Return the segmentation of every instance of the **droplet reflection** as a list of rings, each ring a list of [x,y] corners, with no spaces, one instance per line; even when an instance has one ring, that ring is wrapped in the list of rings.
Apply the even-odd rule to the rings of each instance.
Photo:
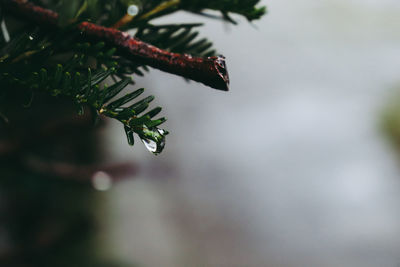
[[[145,138],[143,138],[141,139],[147,149],[151,152],[157,155],[157,154],[161,153],[165,146],[165,135],[168,133],[162,129],[157,129],[158,133],[161,135],[161,139],[158,143],[151,139]]]
[[[143,142],[145,146],[150,152],[155,153],[157,150],[157,143],[154,141],[150,139],[142,139]]]

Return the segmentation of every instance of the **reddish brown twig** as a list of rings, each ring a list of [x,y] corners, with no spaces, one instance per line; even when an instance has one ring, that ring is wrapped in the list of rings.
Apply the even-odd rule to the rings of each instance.
[[[84,22],[78,25],[78,28],[86,37],[101,40],[117,48],[120,54],[136,62],[139,62],[157,69],[199,82],[216,89],[227,91],[229,88],[229,78],[225,62],[225,58],[223,56],[203,58],[193,57],[189,55],[173,53],[163,50],[132,37],[127,33],[111,28],[101,26],[88,22]],[[59,14],[55,12],[35,5],[25,0],[1,0],[5,7],[15,14],[23,17],[43,26],[57,27]]]

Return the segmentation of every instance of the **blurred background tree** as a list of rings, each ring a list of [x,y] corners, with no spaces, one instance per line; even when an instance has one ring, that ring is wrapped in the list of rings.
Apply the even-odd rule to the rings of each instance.
[[[124,0],[102,1],[93,0],[55,1],[45,1],[1,0],[0,78],[0,113],[2,121],[0,127],[0,200],[0,266],[112,266],[102,255],[93,237],[96,230],[96,213],[100,209],[99,197],[93,187],[99,190],[106,190],[112,178],[136,171],[133,165],[126,165],[106,167],[101,165],[103,156],[99,153],[101,142],[95,134],[103,124],[99,119],[103,116],[112,118],[122,122],[130,146],[134,144],[134,133],[154,155],[162,152],[168,132],[158,127],[164,122],[166,118],[154,119],[161,111],[161,106],[147,110],[154,97],[150,96],[136,100],[144,91],[140,88],[128,93],[121,92],[130,84],[135,85],[131,75],[143,75],[151,66],[221,90],[227,90],[229,81],[224,58],[216,55],[211,43],[205,38],[198,38],[200,24],[156,24],[155,19],[181,10],[234,23],[233,12],[246,17],[249,21],[260,18],[265,12],[265,7],[257,8],[258,0],[226,0],[216,1],[178,0]],[[137,39],[132,38],[122,31],[128,32]]]

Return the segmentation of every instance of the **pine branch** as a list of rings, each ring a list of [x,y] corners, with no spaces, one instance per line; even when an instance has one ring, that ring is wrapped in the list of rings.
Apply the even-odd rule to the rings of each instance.
[[[224,57],[216,55],[211,42],[204,38],[196,39],[199,33],[193,29],[202,24],[177,24],[155,25],[149,23],[152,19],[181,10],[202,14],[210,9],[219,10],[225,19],[233,22],[230,13],[240,14],[252,20],[264,12],[264,8],[256,8],[257,0],[222,0],[208,1],[186,0],[113,0],[105,3],[97,0],[73,0],[69,1],[49,0],[0,0],[0,19],[4,10],[19,18],[22,23],[20,28],[11,28],[9,42],[3,32],[4,41],[0,37],[0,88],[0,97],[1,105],[6,104],[11,94],[26,107],[30,105],[35,93],[44,92],[53,96],[68,97],[77,108],[79,114],[83,113],[86,107],[90,108],[96,120],[99,114],[122,122],[130,146],[134,144],[134,134],[137,134],[151,152],[158,154],[164,148],[167,132],[157,127],[165,122],[165,118],[154,119],[161,111],[160,106],[146,112],[154,97],[149,96],[132,104],[143,92],[143,88],[126,94],[119,94],[129,84],[134,84],[130,74],[143,75],[142,71],[149,66],[199,82],[220,90],[228,90],[229,81]],[[135,38],[110,26],[115,25],[129,15],[126,10],[133,6],[138,10],[137,16],[132,16],[126,24],[121,24],[122,29],[136,29]],[[109,86],[101,84],[109,77],[115,81]],[[48,9],[35,5],[45,3]],[[0,110],[0,117],[4,117],[3,110]]]
[[[173,53],[163,50],[141,41],[123,32],[116,29],[101,26],[88,22],[82,22],[76,27],[88,37],[103,41],[116,47],[120,54],[129,58],[134,61],[159,69],[163,71],[181,76],[185,78],[200,82],[216,89],[227,91],[229,88],[229,78],[226,67],[224,56],[203,58],[193,57],[189,55]],[[58,27],[59,14],[50,10],[35,5],[27,1],[21,0],[1,0],[5,8],[16,14],[32,21],[42,26],[56,28]]]
[[[213,44],[205,38],[198,40],[196,40],[200,32],[194,30],[194,29],[203,25],[204,24],[174,24],[156,25],[148,24],[145,26],[138,28],[136,35],[138,38],[161,48],[176,53],[183,53],[203,57],[210,57],[216,55],[216,51],[212,48]]]
[[[126,28],[125,24],[132,25],[139,22],[146,22],[158,17],[173,13],[180,10],[183,10],[202,15],[211,16],[206,12],[209,10],[221,11],[222,17],[217,18],[236,24],[236,22],[230,15],[233,13],[243,16],[249,21],[260,19],[267,11],[266,7],[256,7],[261,0],[172,0],[156,1],[148,0],[144,3],[138,4],[136,0],[134,3],[143,9],[143,13],[135,17],[124,16],[116,25]],[[126,1],[131,3],[134,1]]]
[[[144,90],[140,89],[118,98],[118,94],[132,82],[131,78],[124,78],[110,86],[101,86],[102,82],[112,75],[117,74],[118,62],[114,61],[113,55],[116,50],[111,48],[104,50],[105,44],[100,42],[94,45],[87,43],[70,46],[67,41],[66,45],[75,53],[63,64],[57,64],[55,68],[40,67],[40,62],[45,55],[52,54],[63,50],[62,46],[52,47],[49,52],[46,47],[42,47],[43,39],[38,36],[34,36],[23,34],[19,37],[15,37],[12,42],[6,45],[1,52],[6,55],[1,57],[0,64],[0,84],[4,85],[4,89],[10,89],[26,94],[30,92],[32,96],[37,91],[44,91],[53,96],[68,96],[76,106],[79,114],[83,114],[85,105],[91,109],[94,116],[101,115],[118,120],[123,124],[130,145],[134,144],[133,132],[137,134],[151,152],[158,154],[163,150],[165,143],[165,136],[169,133],[157,127],[165,122],[165,118],[153,119],[162,111],[159,106],[142,115],[155,97],[150,96],[128,106],[125,105],[141,96]],[[30,54],[29,59],[33,64],[21,69],[21,55]],[[96,60],[96,69],[91,68],[85,70],[92,59],[92,54]],[[66,32],[57,34],[56,40]],[[45,40],[52,42],[51,37],[46,37]]]
[[[204,9],[208,9],[217,10],[221,12],[226,20],[235,23],[235,22],[229,15],[229,13],[234,13],[239,14],[245,17],[250,21],[254,20],[259,19],[266,13],[266,7],[262,7],[258,8],[256,6],[261,0],[199,0],[183,1],[181,0],[181,7],[188,10],[198,13],[202,13]]]

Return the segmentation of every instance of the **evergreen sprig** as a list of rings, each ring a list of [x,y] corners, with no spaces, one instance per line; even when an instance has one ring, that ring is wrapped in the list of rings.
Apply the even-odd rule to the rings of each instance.
[[[83,113],[85,105],[94,111],[95,116],[101,115],[115,119],[122,123],[130,145],[134,145],[134,134],[138,135],[150,151],[156,154],[161,152],[164,147],[167,131],[157,128],[167,119],[163,118],[153,119],[162,111],[161,106],[148,110],[150,104],[154,99],[154,95],[137,100],[145,90],[141,88],[128,93],[120,93],[130,84],[134,85],[131,74],[142,75],[147,71],[148,62],[124,56],[119,47],[105,41],[86,38],[75,28],[80,22],[89,20],[100,25],[107,27],[118,25],[122,29],[135,29],[137,38],[167,51],[204,57],[214,56],[216,52],[212,47],[212,43],[205,38],[198,38],[199,32],[195,30],[202,24],[170,24],[158,25],[151,23],[152,19],[181,10],[203,14],[207,10],[216,10],[224,14],[222,18],[234,22],[229,13],[240,14],[251,20],[260,18],[265,12],[265,7],[257,8],[258,0],[220,0],[216,1],[182,0],[113,0],[109,1],[91,0],[50,0],[44,1],[36,0],[31,2],[59,12],[57,28],[50,28],[45,25],[33,25],[20,16],[19,20],[23,23],[20,27],[7,31],[3,28],[0,43],[0,97],[7,98],[7,91],[18,89],[25,94],[30,95],[28,104],[34,99],[35,92],[46,92],[55,97],[59,96],[68,97],[77,108],[79,113]],[[24,1],[18,0],[0,0],[1,6],[0,19],[6,18],[5,22],[6,26],[9,19],[14,18],[5,12],[11,3],[18,5]],[[134,4],[140,12],[135,16],[127,16],[127,8]],[[217,67],[218,71],[224,71],[224,66]],[[110,85],[103,84],[112,81]]]

